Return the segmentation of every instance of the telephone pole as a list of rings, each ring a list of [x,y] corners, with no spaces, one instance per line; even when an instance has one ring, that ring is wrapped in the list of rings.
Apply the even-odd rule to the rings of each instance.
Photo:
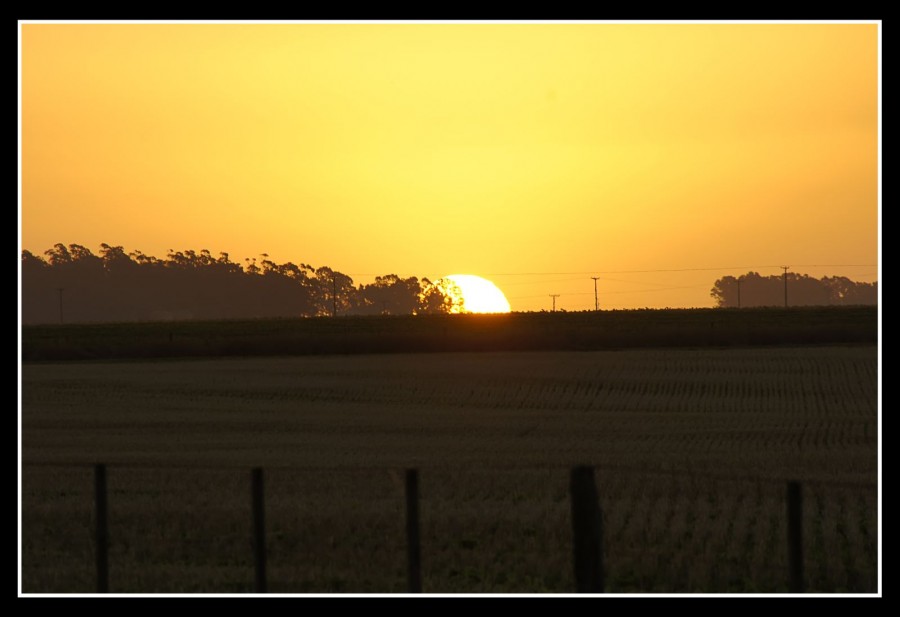
[[[787,271],[791,266],[780,266],[784,271],[783,275],[784,289],[784,305],[787,309],[788,306],[787,285]]]
[[[737,304],[738,308],[741,308],[741,285],[742,279],[738,277],[737,282]]]
[[[552,311],[555,312],[556,308],[556,298],[560,296],[560,294],[550,294],[551,299],[552,297],[553,303],[552,307],[553,305]]]
[[[597,285],[597,281],[599,277],[590,277],[592,278],[594,282],[595,300],[595,311],[599,310],[598,298]]]
[[[332,295],[333,307],[332,316],[335,317],[336,315],[336,278],[333,272],[332,274]]]

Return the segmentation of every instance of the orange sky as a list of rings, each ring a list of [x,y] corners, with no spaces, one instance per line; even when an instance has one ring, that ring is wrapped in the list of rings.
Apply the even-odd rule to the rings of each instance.
[[[504,290],[514,310],[545,310],[556,293],[558,309],[593,309],[593,274],[604,308],[712,306],[709,290],[717,277],[753,270],[778,275],[782,264],[814,276],[839,275],[877,281],[879,249],[879,24],[73,24],[21,23],[21,247],[40,254],[57,242],[82,244],[97,252],[102,241],[163,258],[169,249],[227,251],[235,261],[265,252],[275,261],[328,265],[365,284],[382,273],[433,278],[464,272],[488,277]],[[808,264],[859,265],[823,268]]]

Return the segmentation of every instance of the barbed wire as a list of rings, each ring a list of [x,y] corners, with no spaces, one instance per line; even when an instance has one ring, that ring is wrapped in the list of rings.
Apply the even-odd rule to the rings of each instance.
[[[248,471],[255,467],[276,471],[292,471],[300,473],[397,473],[413,468],[423,472],[466,473],[566,471],[577,465],[573,463],[535,464],[447,465],[421,464],[404,466],[400,465],[299,465],[276,463],[263,465],[217,464],[207,463],[192,465],[182,463],[123,461],[119,462],[112,460],[103,463],[108,469],[134,469],[150,471],[171,471],[175,470],[205,472]],[[595,463],[587,465],[602,473],[606,471],[639,475],[653,475],[721,481],[751,483],[781,483],[792,481],[834,487],[875,489],[879,484],[878,480],[857,480],[805,477],[801,474],[784,474],[778,477],[749,474],[740,474],[698,469],[641,467],[617,464]],[[22,467],[53,468],[93,468],[99,463],[82,461],[31,461],[22,463]]]

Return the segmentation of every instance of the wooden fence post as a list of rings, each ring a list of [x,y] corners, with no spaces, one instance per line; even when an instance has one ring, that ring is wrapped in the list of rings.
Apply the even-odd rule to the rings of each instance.
[[[787,516],[788,548],[788,559],[790,575],[789,587],[790,593],[804,593],[803,557],[802,506],[802,498],[801,483],[791,480],[787,485]]]
[[[105,464],[96,464],[94,469],[95,489],[95,547],[97,582],[97,593],[107,593],[109,589],[108,580],[108,533],[107,510],[107,480]]]
[[[576,584],[576,592],[581,593],[602,593],[604,589],[604,578],[602,556],[602,521],[595,482],[593,468],[588,466],[580,466],[572,469],[570,482],[573,540],[574,569]]]
[[[421,593],[422,589],[421,578],[421,564],[418,499],[418,471],[414,469],[407,469],[405,477],[406,517],[407,550],[408,564],[408,584],[410,593]]]
[[[266,553],[264,499],[263,468],[252,468],[252,499],[255,575],[255,593],[266,593]]]

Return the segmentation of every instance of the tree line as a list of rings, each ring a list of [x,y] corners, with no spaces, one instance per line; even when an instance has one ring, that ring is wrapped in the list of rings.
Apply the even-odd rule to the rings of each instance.
[[[802,274],[789,272],[785,275],[762,276],[758,273],[752,271],[738,277],[726,276],[715,281],[711,294],[719,307],[785,306],[785,285],[788,306],[874,305],[878,303],[877,283],[856,282],[844,277],[837,276],[818,279]]]
[[[56,323],[300,317],[335,315],[396,315],[446,313],[461,308],[461,297],[452,281],[412,277],[404,278],[391,274],[377,277],[373,283],[356,285],[350,276],[324,266],[316,268],[309,264],[275,263],[264,253],[258,258],[246,258],[243,264],[231,260],[229,254],[222,252],[216,258],[207,250],[170,251],[163,259],[103,243],[97,255],[83,245],[58,243],[39,256],[25,250],[22,254],[22,323]]]

